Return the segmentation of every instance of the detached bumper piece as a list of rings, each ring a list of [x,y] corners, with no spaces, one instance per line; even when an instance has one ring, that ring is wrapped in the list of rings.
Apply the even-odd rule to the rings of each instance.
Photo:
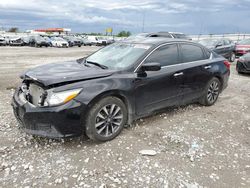
[[[82,135],[83,131],[83,128],[81,123],[81,119],[82,113],[85,109],[82,104],[78,102],[73,100],[63,105],[55,107],[37,107],[33,105],[26,101],[26,102],[20,99],[19,96],[20,91],[17,91],[14,95],[12,102],[13,111],[16,118],[20,124],[21,127],[26,133],[43,137],[53,138],[57,138],[74,137]]]

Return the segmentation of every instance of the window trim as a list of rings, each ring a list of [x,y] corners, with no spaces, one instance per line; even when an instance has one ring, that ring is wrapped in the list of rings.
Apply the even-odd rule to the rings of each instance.
[[[204,61],[208,60],[212,58],[212,54],[210,51],[210,55],[211,56],[207,57],[204,52],[204,47],[203,47],[198,44],[197,45],[193,43],[188,42],[184,42],[184,41],[182,42],[171,42],[162,44],[156,47],[148,54],[143,59],[138,65],[133,72],[136,73],[148,57],[155,51],[159,48],[163,46],[172,44],[176,44],[177,46],[179,56],[180,58],[181,49],[180,44],[188,44],[200,47],[202,49],[203,55],[206,59],[194,61],[188,62],[181,62],[177,64],[171,65],[161,66],[161,68],[172,67],[170,66],[175,66],[183,64],[187,64],[194,63],[200,61]]]

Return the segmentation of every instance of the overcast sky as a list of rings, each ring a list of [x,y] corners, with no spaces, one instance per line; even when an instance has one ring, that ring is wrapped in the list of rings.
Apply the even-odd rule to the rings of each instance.
[[[143,31],[143,16],[145,20],[144,32],[161,31],[177,31],[190,34],[231,33],[250,33],[250,0],[164,0],[75,0],[0,0],[0,28],[18,27],[22,30],[42,28],[59,27],[71,28],[73,32],[105,32],[105,28],[112,27],[116,33],[122,30],[128,30],[135,34]]]

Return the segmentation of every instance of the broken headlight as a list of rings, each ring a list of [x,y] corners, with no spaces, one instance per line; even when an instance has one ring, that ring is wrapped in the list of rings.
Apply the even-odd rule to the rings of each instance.
[[[68,90],[60,92],[53,92],[52,90],[52,92],[48,94],[47,98],[44,104],[46,106],[54,106],[67,103],[68,102],[73,99],[80,93],[82,89],[80,88],[78,89]]]

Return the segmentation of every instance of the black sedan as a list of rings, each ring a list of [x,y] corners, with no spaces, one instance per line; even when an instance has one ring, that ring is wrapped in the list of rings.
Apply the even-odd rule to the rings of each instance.
[[[79,39],[75,37],[71,36],[63,36],[63,40],[64,39],[68,42],[70,47],[76,46],[81,47],[82,43],[83,42]]]
[[[44,47],[42,46],[49,47],[50,45],[50,43],[43,37],[39,35],[35,36],[30,36],[30,40],[29,42],[30,46],[39,47]]]
[[[125,124],[131,124],[133,120],[147,116],[160,109],[170,106],[177,106],[194,102],[199,102],[204,105],[209,106],[215,103],[219,95],[227,86],[230,73],[230,63],[222,57],[198,44],[185,40],[158,38],[146,38],[142,40],[117,42],[99,50],[86,58],[75,61],[45,65],[29,70],[21,76],[23,81],[16,91],[13,98],[12,104],[15,116],[25,131],[30,134],[48,137],[68,137],[79,136],[86,133],[89,138],[99,141],[106,141],[115,138],[122,130]]]
[[[218,54],[221,55],[229,60],[230,62],[234,62],[235,60],[235,43],[229,39],[224,38],[222,39],[204,39],[200,41],[199,42],[199,43],[212,50]]]
[[[250,53],[248,53],[244,55],[239,58],[236,65],[236,69],[238,73],[250,73]]]

